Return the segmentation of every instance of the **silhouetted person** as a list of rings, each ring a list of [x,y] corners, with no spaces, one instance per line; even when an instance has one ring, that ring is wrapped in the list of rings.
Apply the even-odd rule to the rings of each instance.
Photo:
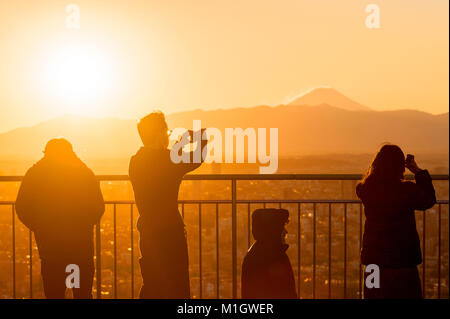
[[[80,270],[80,288],[73,288],[73,294],[75,298],[91,298],[92,285],[94,273],[93,251],[93,227],[100,219],[104,211],[104,203],[99,184],[93,173],[76,155],[72,150],[72,146],[66,139],[52,139],[47,143],[44,153],[44,157],[28,170],[21,184],[16,203],[16,208],[19,219],[34,233],[41,261],[41,267],[45,296],[52,299],[65,297],[66,287],[65,281],[70,272],[66,274],[66,267],[70,264],[77,264]]]
[[[388,144],[381,147],[375,156],[365,177],[357,186],[356,192],[364,205],[366,218],[361,255],[361,260],[364,265],[375,264],[379,266],[380,272],[380,288],[368,288],[365,283],[364,297],[368,299],[377,298],[422,298],[421,285],[417,268],[422,261],[419,236],[416,229],[415,210],[425,210],[431,208],[436,202],[435,193],[431,178],[428,172],[419,168],[413,158],[406,160],[402,150],[397,146]],[[416,183],[404,180],[405,165],[415,176]]]
[[[289,212],[284,209],[256,209],[252,215],[252,233],[256,241],[251,247],[244,259],[242,266],[242,298],[247,299],[292,299],[297,297],[293,272],[289,258],[286,253],[288,246],[285,242],[285,237],[287,233],[285,226],[289,218]]]
[[[144,146],[130,159],[129,174],[140,216],[137,223],[137,227],[140,233],[140,249],[141,253],[140,264],[143,281],[140,293],[140,298],[154,298],[159,299],[172,298],[183,299],[190,298],[188,252],[184,222],[178,210],[178,192],[183,176],[201,165],[201,163],[193,163],[193,154],[189,152],[190,163],[182,163],[175,164],[170,158],[168,127],[163,113],[153,112],[140,120],[138,124],[138,130]],[[203,140],[201,144],[202,149],[207,143]]]

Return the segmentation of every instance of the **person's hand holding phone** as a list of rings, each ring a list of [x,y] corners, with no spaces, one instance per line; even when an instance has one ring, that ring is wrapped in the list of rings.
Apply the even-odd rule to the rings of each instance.
[[[407,155],[405,163],[406,168],[408,168],[413,174],[417,174],[421,170],[418,166],[415,160],[414,155],[408,154]]]

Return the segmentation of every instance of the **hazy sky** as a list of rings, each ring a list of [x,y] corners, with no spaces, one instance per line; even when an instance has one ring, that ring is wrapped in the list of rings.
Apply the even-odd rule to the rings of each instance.
[[[412,108],[433,113],[447,112],[449,107],[449,44],[448,40],[449,0],[344,0],[177,0],[143,1],[47,0],[0,1],[0,132],[20,126],[29,125],[68,112],[99,116],[138,117],[157,107],[168,113],[195,108],[205,109],[254,106],[262,104],[273,105],[285,103],[292,97],[313,87],[328,86],[336,88],[354,100],[378,110]],[[61,61],[60,49],[68,46],[78,48],[87,55],[85,68],[98,71],[95,75],[79,73],[90,93],[75,102],[49,88],[48,81],[61,82],[61,73],[67,69],[54,61]],[[367,29],[365,8],[370,2],[380,6],[381,29]],[[66,29],[66,6],[72,2],[80,6],[80,30]]]

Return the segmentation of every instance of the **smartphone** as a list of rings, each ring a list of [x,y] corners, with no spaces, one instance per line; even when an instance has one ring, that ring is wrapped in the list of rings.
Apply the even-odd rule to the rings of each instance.
[[[406,161],[407,162],[414,161],[414,155],[411,154],[407,154]]]

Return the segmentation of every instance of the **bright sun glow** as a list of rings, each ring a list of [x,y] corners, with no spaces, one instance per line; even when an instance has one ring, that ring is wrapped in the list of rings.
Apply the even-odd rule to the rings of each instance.
[[[43,78],[45,85],[49,91],[67,111],[79,113],[89,113],[90,109],[95,102],[105,98],[112,91],[113,80],[112,63],[105,54],[94,47],[75,44],[71,44],[63,47],[51,54],[49,59],[44,66],[43,74]]]

